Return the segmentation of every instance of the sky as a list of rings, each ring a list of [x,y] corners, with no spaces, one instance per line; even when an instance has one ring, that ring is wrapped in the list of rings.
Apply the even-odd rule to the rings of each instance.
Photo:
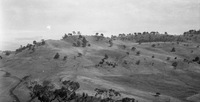
[[[116,35],[120,33],[130,33],[148,31],[168,32],[170,34],[180,34],[191,29],[200,29],[200,0],[0,0],[0,50],[14,50],[21,45],[25,45],[28,43],[32,43],[33,40],[39,41],[42,39],[61,39],[64,34],[74,31],[80,31],[84,35],[93,35],[97,32],[104,33],[105,36]]]

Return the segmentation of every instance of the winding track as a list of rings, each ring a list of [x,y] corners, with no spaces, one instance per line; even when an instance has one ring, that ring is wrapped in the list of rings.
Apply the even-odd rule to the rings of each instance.
[[[5,72],[5,75],[2,77],[7,77],[12,78],[18,81],[18,83],[11,88],[9,90],[9,95],[12,97],[13,101],[14,102],[20,102],[19,97],[18,99],[17,95],[15,95],[13,91],[23,82],[30,76],[26,76],[21,79],[16,76],[12,76],[9,72],[2,70],[0,70],[1,71]]]

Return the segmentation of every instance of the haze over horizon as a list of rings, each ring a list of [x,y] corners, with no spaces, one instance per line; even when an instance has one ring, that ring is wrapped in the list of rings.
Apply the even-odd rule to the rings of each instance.
[[[130,33],[148,31],[168,32],[170,34],[181,34],[185,31],[192,29],[200,29],[200,0],[147,0],[84,0],[19,0],[0,0],[0,15],[0,50],[14,50],[20,46],[25,44],[30,43],[34,40],[38,41],[42,39],[60,39],[66,33],[74,31],[80,31],[84,34],[88,34],[91,35],[97,32],[103,33],[107,36],[114,35],[121,33]]]

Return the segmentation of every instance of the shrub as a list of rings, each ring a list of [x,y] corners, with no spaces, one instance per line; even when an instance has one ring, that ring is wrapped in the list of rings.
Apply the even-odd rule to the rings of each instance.
[[[172,66],[176,68],[178,64],[177,62],[173,62],[172,65]]]
[[[154,47],[157,45],[153,44],[150,46]]]
[[[197,55],[197,57],[194,57],[196,58],[191,61],[195,62],[199,61],[199,59],[200,59]]]
[[[80,53],[79,52],[77,57],[81,57],[83,55]]]
[[[85,37],[83,37],[82,43],[83,41],[82,46],[82,47],[86,47],[88,41],[87,41]]]
[[[140,60],[138,60],[137,62],[136,60],[136,65],[139,65],[140,64]]]
[[[38,43],[34,40],[33,43],[35,45]]]
[[[140,51],[137,51],[136,54],[138,57],[140,55]]]
[[[55,57],[54,55],[54,59],[58,59],[60,57],[59,53],[56,53]]]
[[[169,58],[168,56],[166,60],[170,60],[170,56]]]
[[[112,40],[109,40],[109,45],[110,43],[109,47],[112,47],[113,45],[113,44]]]
[[[132,47],[131,50],[134,51],[137,49],[134,47]]]
[[[63,59],[64,62],[67,58],[67,56],[64,56]]]
[[[5,51],[5,55],[8,56],[11,54],[11,51]]]
[[[175,48],[173,47],[171,51],[171,52],[175,52]]]
[[[108,55],[106,54],[105,53],[104,59],[108,59]]]
[[[153,58],[155,58],[154,54],[152,57]]]

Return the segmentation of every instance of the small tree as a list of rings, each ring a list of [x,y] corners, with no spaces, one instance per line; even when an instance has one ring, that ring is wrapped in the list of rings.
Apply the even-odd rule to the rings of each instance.
[[[85,37],[83,37],[82,43],[83,41],[82,46],[82,47],[86,47],[88,41],[87,41]]]
[[[108,59],[108,55],[106,53],[104,59]]]
[[[170,56],[169,58],[168,56],[166,60],[170,60]]]
[[[104,35],[105,34],[101,33],[101,36],[104,37]]]
[[[171,51],[171,52],[175,52],[175,48],[173,47]]]
[[[152,43],[152,47],[155,47],[157,45],[153,44]]]
[[[134,51],[137,49],[134,47],[132,47],[131,50]]]
[[[81,46],[81,42],[79,41],[78,40],[76,46],[79,47]]]
[[[79,52],[77,57],[81,57],[83,55],[80,53]]]
[[[136,63],[136,65],[139,65],[140,64],[140,60],[137,60]]]
[[[33,43],[35,45],[38,43],[34,40]]]
[[[54,59],[58,59],[60,57],[59,53],[56,53],[55,57],[54,55]]]
[[[110,48],[111,46],[112,48],[113,44],[112,40],[109,40],[110,47],[109,45]]]
[[[99,33],[94,34],[97,36],[98,36]]]
[[[176,68],[178,64],[177,62],[173,62],[172,65],[175,69]]]
[[[137,51],[136,54],[138,57],[140,55],[140,51]]]
[[[45,45],[45,42],[43,38],[41,41],[42,45]]]
[[[63,60],[64,62],[67,58],[67,56],[64,56]]]

